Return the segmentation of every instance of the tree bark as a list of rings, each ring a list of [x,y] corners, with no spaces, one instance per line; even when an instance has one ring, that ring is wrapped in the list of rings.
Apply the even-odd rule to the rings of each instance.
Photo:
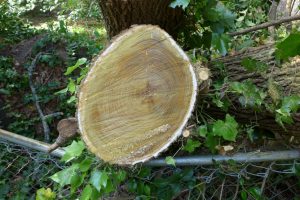
[[[212,81],[216,80],[220,75],[220,70],[218,70],[214,67],[214,63],[219,62],[223,63],[225,67],[226,73],[228,76],[229,81],[237,81],[241,82],[250,78],[256,86],[266,91],[268,90],[268,81],[271,79],[280,86],[284,96],[293,95],[300,95],[300,58],[296,57],[285,63],[280,66],[277,65],[274,54],[275,50],[274,44],[268,44],[263,46],[255,48],[251,48],[245,51],[241,52],[215,60],[209,64],[212,74]],[[259,112],[253,111],[255,110],[243,108],[238,101],[234,97],[230,97],[234,104],[229,110],[229,113],[235,115],[237,120],[244,123],[256,123],[262,127],[287,138],[294,136],[299,143],[300,136],[300,112],[294,114],[293,116],[294,124],[285,126],[286,130],[277,123],[275,122],[274,113],[271,113],[266,110]],[[261,74],[257,72],[249,72],[240,64],[244,58],[253,58],[267,64],[269,68],[265,74]],[[219,108],[210,108],[206,111],[213,116],[218,117],[224,117],[225,113],[221,112]],[[271,101],[271,97],[267,97],[267,101]]]
[[[158,25],[169,33],[173,38],[177,38],[177,33],[179,29],[183,24],[184,14],[183,10],[180,8],[175,8],[168,7],[173,0],[98,0],[105,23],[106,29],[110,38],[116,35],[122,31],[129,28],[131,25],[138,24],[147,24]]]

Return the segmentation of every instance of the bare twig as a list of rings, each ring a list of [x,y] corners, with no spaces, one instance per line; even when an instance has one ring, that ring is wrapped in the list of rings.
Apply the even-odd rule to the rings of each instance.
[[[235,200],[237,197],[239,190],[239,186],[240,186],[239,182],[239,178],[237,181],[236,190],[233,198],[231,199]]]
[[[273,164],[274,164],[274,160],[270,165],[265,174],[265,176],[262,183],[261,188],[261,193],[262,195],[265,187],[266,181],[268,177]]]
[[[220,195],[219,198],[219,200],[222,200],[223,192],[225,182],[226,178],[224,178],[222,182]]]
[[[41,108],[34,84],[32,79],[34,68],[35,70],[36,64],[37,62],[43,53],[44,52],[39,52],[35,57],[32,62],[28,69],[29,81],[29,83],[32,93],[35,103],[37,110],[39,114],[40,118],[41,119],[44,131],[44,141],[48,142],[50,138],[50,129],[46,121],[46,118]]]
[[[300,15],[294,15],[296,16],[287,17],[277,20],[260,24],[259,25],[248,28],[235,32],[232,32],[228,34],[231,36],[235,36],[245,34],[254,31],[258,30],[272,26],[275,26],[280,24],[289,22],[293,21],[300,20]]]
[[[46,119],[59,116],[63,115],[63,112],[57,112],[55,113],[49,114],[45,116]]]

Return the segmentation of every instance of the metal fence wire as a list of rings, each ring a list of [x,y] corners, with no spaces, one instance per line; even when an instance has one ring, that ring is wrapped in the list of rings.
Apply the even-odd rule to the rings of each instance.
[[[247,199],[259,199],[258,191],[260,191],[266,199],[275,199],[285,200],[300,199],[300,178],[296,175],[300,168],[300,162],[295,160],[293,161],[283,161],[254,163],[237,163],[231,162],[224,164],[217,164],[209,166],[194,166],[195,176],[197,180],[197,188],[181,192],[186,193],[174,199],[242,199],[243,195]],[[49,176],[64,168],[64,165],[56,158],[44,153],[5,141],[0,141],[0,200],[13,199],[35,199],[36,190],[43,187],[47,188],[52,187],[53,182],[49,178]],[[163,170],[170,171],[171,167],[163,167],[159,168],[155,168],[155,170]],[[118,192],[112,195],[116,197]]]
[[[49,178],[49,176],[62,169],[63,169],[63,165],[59,161],[58,159],[51,156],[45,153],[23,147],[22,146],[0,140],[0,200],[12,199],[21,200],[28,200],[35,199],[35,194],[37,189],[44,187],[51,187],[51,184],[53,184]]]

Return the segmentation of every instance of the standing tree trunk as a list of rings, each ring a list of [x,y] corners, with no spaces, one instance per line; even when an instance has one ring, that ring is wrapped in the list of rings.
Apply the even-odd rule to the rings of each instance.
[[[119,33],[123,30],[128,29],[131,25],[138,24],[145,24],[158,25],[169,33],[173,38],[177,38],[177,33],[179,29],[183,25],[184,17],[184,13],[182,9],[178,8],[174,8],[168,7],[173,0],[99,0],[99,3],[101,10],[105,23],[106,29],[110,38],[111,38]]]

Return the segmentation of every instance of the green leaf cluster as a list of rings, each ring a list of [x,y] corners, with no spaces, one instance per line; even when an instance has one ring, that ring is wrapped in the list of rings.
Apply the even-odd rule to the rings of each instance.
[[[201,145],[201,143],[199,141],[195,140],[193,140],[189,138],[187,141],[187,142],[183,148],[183,150],[184,150],[190,153],[194,152],[196,148],[200,147]]]
[[[72,165],[54,174],[50,177],[53,181],[57,183],[61,189],[66,186],[70,186],[70,194],[75,195],[78,190],[82,190],[81,194],[79,199],[88,200],[94,200],[98,199],[102,196],[110,193],[116,189],[118,185],[126,179],[127,173],[123,170],[118,170],[111,168],[99,169],[99,167],[91,167],[96,159],[83,153],[85,148],[85,147],[82,141],[73,141],[71,145],[70,145],[65,148],[66,152],[63,157],[61,161],[68,162],[72,162]]]
[[[300,96],[296,95],[291,95],[293,96],[285,96],[281,102],[280,108],[276,110],[276,122],[277,122],[284,127],[284,123],[288,124],[292,124],[294,122],[292,116],[292,114],[297,112],[300,108]]]
[[[208,125],[201,125],[198,129],[198,134],[202,137],[206,138],[205,142],[205,146],[209,148],[212,152],[216,151],[215,147],[218,145],[221,138],[225,140],[226,141],[232,141],[232,142],[236,141],[236,138],[238,134],[238,124],[232,115],[226,114],[225,120],[218,120]]]
[[[187,1],[174,1],[179,5],[189,5],[186,9],[186,12],[189,18],[189,19],[193,19],[193,24],[188,25],[186,29],[182,30],[181,34],[183,37],[185,47],[186,46],[189,48],[198,48],[202,47],[205,49],[210,49],[212,47],[222,55],[226,55],[229,47],[230,38],[225,33],[234,28],[235,17],[236,18],[235,14],[228,9],[226,7],[223,3],[217,0],[206,0],[200,1],[192,0],[187,4]]]
[[[246,107],[255,108],[260,108],[264,101],[267,95],[264,91],[260,89],[249,80],[245,80],[247,81],[239,82],[231,82],[230,85],[231,92],[234,93],[241,95],[239,98],[239,102],[240,102],[242,106]]]
[[[68,91],[71,95],[67,102],[69,103],[69,104],[76,101],[76,89],[78,85],[79,85],[81,81],[86,75],[87,74],[89,65],[82,67],[81,66],[87,63],[87,59],[85,58],[79,58],[75,64],[75,65],[68,67],[64,75],[70,76],[76,69],[80,68],[80,76],[76,78],[76,83],[75,80],[72,78],[68,78],[69,82],[66,88],[63,89],[55,93],[57,95],[66,94]]]
[[[291,57],[293,57],[297,55],[300,55],[300,32],[294,32],[296,33],[291,33],[288,37],[281,42],[276,45],[277,48],[275,53],[278,59],[286,60]]]
[[[241,63],[242,66],[247,70],[251,72],[262,72],[260,73],[266,72],[268,65],[264,63],[252,58],[244,58]]]

